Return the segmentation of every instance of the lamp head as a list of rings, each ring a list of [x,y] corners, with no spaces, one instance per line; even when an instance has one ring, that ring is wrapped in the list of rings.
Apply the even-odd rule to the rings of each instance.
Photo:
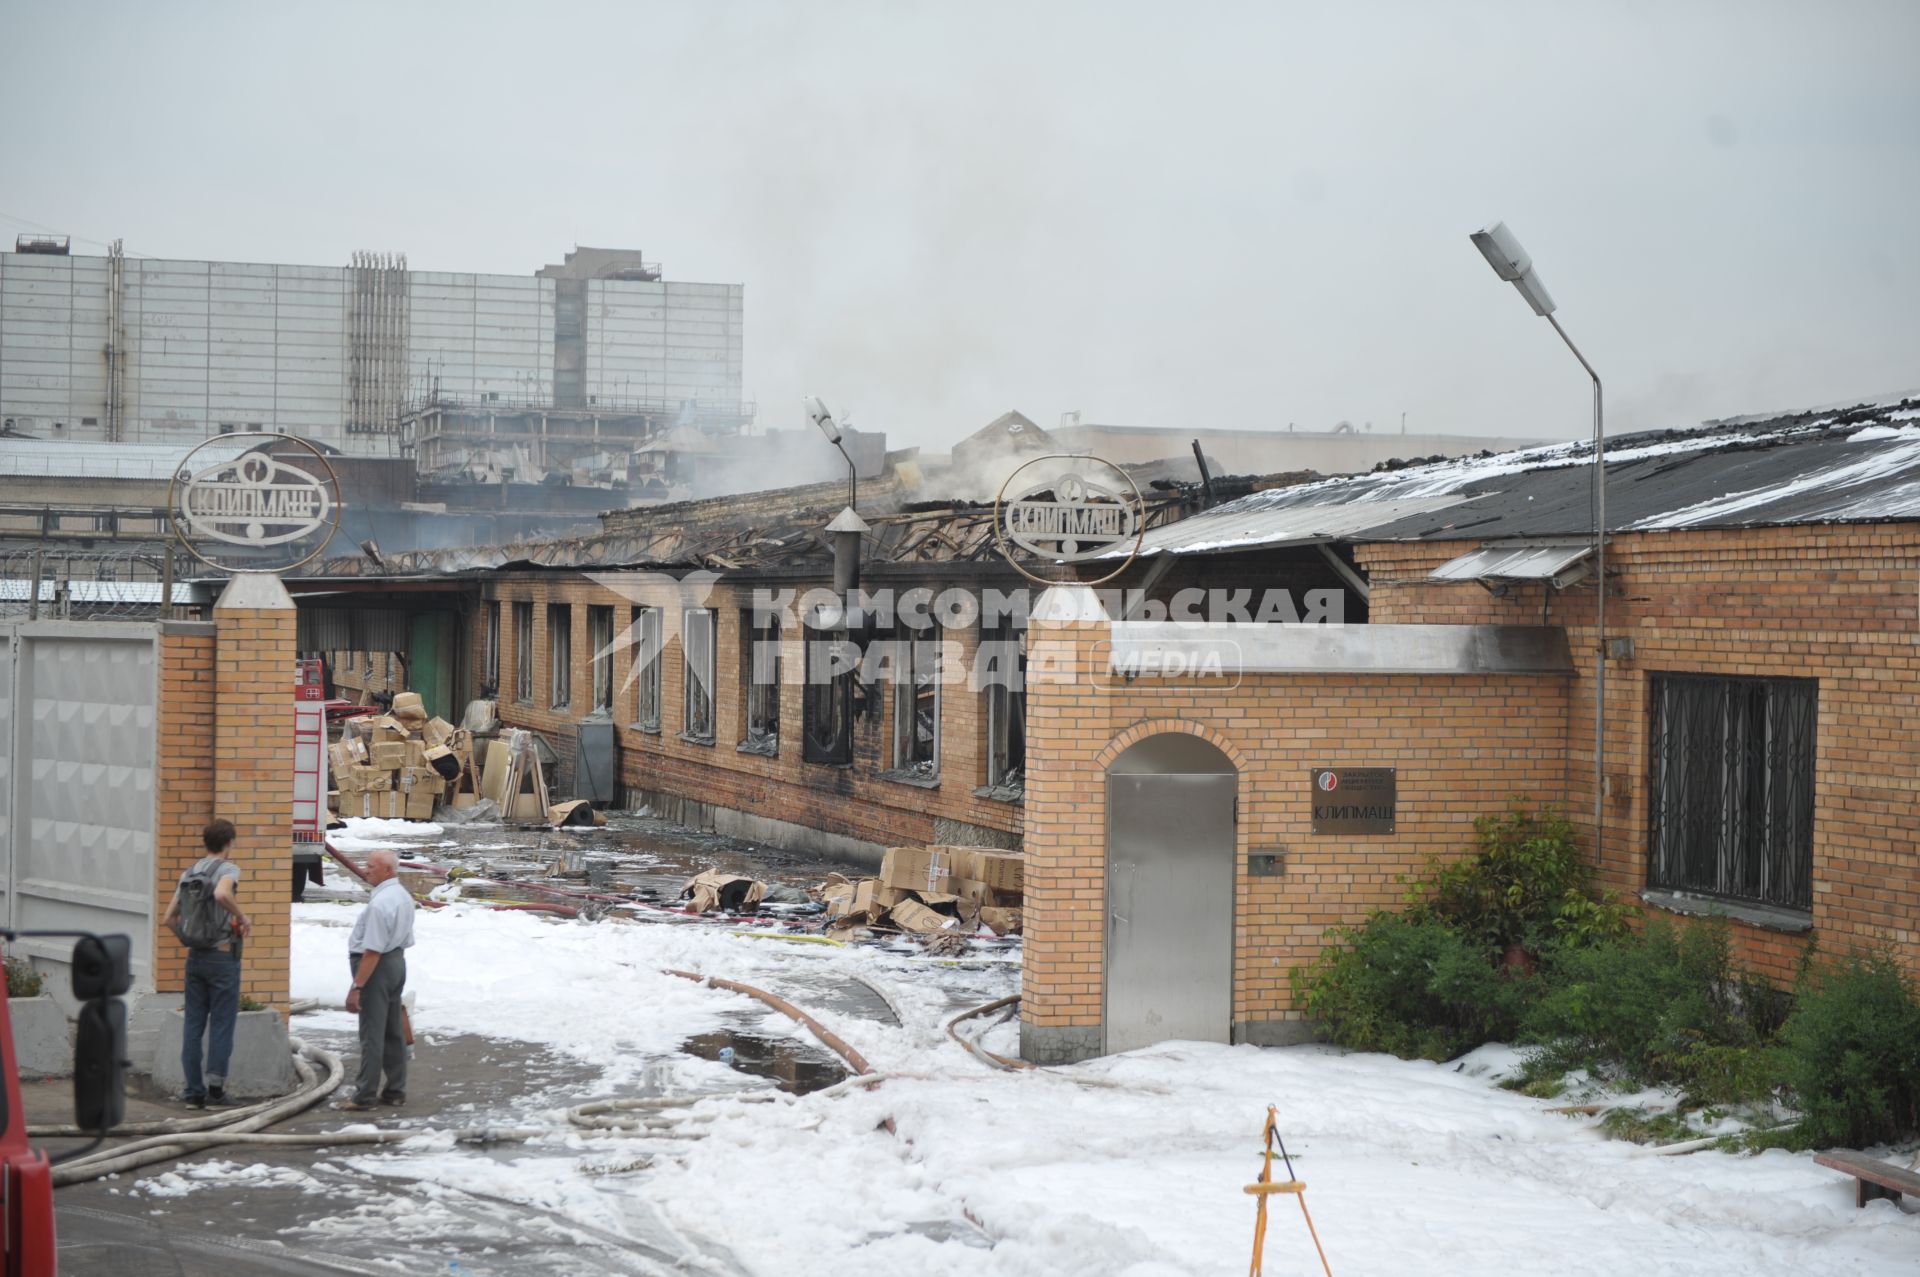
[[[809,422],[822,432],[830,443],[839,444],[842,437],[841,432],[823,401],[818,396],[808,396],[802,401]]]
[[[1537,316],[1545,317],[1554,311],[1555,304],[1532,267],[1531,259],[1512,232],[1500,221],[1471,234],[1470,238],[1500,278],[1515,285]]]

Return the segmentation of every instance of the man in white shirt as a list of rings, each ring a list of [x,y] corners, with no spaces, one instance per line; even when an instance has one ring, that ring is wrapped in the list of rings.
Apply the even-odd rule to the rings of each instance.
[[[358,1013],[360,1056],[354,1095],[337,1107],[349,1111],[369,1111],[381,1104],[396,1107],[405,1103],[407,1060],[402,996],[406,978],[405,950],[413,945],[414,900],[398,879],[395,852],[377,849],[367,857],[366,877],[373,886],[372,896],[355,923],[348,944],[354,983],[346,998],[346,1009]]]

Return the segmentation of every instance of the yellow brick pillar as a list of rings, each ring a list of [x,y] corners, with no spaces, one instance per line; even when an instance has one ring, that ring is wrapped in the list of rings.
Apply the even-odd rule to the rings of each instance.
[[[238,833],[229,856],[242,870],[240,900],[254,927],[243,953],[242,995],[283,1010],[288,1004],[294,738],[293,684],[298,612],[279,577],[265,573],[235,574],[215,606],[214,814],[234,822]]]
[[[1093,1057],[1104,1051],[1105,873],[1105,779],[1096,759],[1112,735],[1111,698],[1106,691],[1109,621],[1092,589],[1078,586],[1049,588],[1032,607],[1028,632],[1023,993],[1021,1055],[1038,1063],[1057,1063]]]

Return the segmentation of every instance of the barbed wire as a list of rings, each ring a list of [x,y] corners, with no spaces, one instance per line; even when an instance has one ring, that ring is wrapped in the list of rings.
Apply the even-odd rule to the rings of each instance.
[[[87,550],[0,548],[0,619],[17,620],[36,615],[42,619],[154,619],[160,615],[165,587],[171,581],[175,605],[186,603],[188,591],[180,582],[189,565],[175,552],[171,573],[167,566],[168,551],[160,549]]]

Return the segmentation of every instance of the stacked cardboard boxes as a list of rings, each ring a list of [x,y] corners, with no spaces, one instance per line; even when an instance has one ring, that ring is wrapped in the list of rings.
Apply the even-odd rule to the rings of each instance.
[[[888,848],[878,878],[854,882],[841,878],[829,881],[822,893],[828,907],[829,926],[836,930],[888,925],[923,935],[946,933],[969,935],[984,923],[998,936],[1020,931],[1024,880],[1022,855],[996,848],[940,846]]]
[[[442,719],[427,717],[417,694],[399,693],[389,714],[348,721],[339,742],[329,746],[329,770],[336,788],[329,794],[329,805],[336,815],[427,821],[441,803],[456,807],[470,806],[477,797],[472,781],[471,736]]]

